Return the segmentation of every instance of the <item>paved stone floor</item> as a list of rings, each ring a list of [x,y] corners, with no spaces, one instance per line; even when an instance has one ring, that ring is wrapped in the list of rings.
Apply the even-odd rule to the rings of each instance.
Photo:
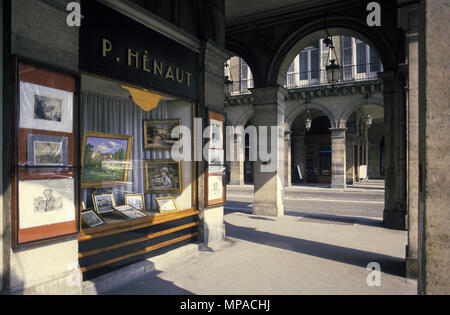
[[[249,187],[237,188],[230,187],[225,214],[227,240],[216,244],[187,258],[183,257],[132,282],[113,289],[105,294],[168,294],[235,295],[360,294],[416,294],[416,281],[404,279],[404,263],[407,238],[406,231],[387,230],[380,226],[383,207],[383,189],[380,183],[366,183],[368,188],[352,187],[345,191],[332,191],[317,187],[293,187],[286,191],[286,215],[279,218],[258,217],[251,214],[251,197],[246,191]],[[381,266],[381,285],[377,287],[367,286],[367,278],[371,271],[367,270],[367,264],[375,262]]]

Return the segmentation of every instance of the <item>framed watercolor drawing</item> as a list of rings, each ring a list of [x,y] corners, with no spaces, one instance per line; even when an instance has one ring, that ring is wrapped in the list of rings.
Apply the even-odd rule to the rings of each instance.
[[[139,210],[141,210],[145,209],[145,201],[144,194],[125,194],[125,203],[126,205],[130,205]]]
[[[144,176],[144,186],[145,192],[150,193],[171,193],[178,194],[182,193],[182,166],[181,161],[165,160],[143,160]]]
[[[104,224],[104,222],[93,210],[89,210],[89,211],[82,212],[81,217],[82,215],[82,220],[83,224],[89,228],[92,228]]]
[[[82,163],[81,188],[92,187],[110,187],[126,183],[128,179],[128,174],[131,167],[130,161],[133,142],[133,137],[126,135],[119,135],[87,131],[84,133],[82,149]]]
[[[26,82],[20,82],[20,115],[19,128],[46,130],[57,132],[61,132],[72,133],[73,127],[73,93],[48,87]]]
[[[130,219],[137,219],[145,217],[147,217],[147,215],[138,210],[132,206],[130,205],[122,205],[124,206],[119,206],[113,207],[115,210],[119,212],[123,215]]]
[[[108,193],[110,194],[96,194],[98,195],[93,194],[92,196],[94,208],[97,213],[101,214],[114,212],[114,207],[116,206],[113,193]]]
[[[170,150],[176,143],[181,138],[172,138],[172,132],[176,127],[181,126],[181,120],[176,119],[172,120],[148,120],[144,121],[144,150]]]
[[[165,197],[161,198],[155,198],[156,204],[157,202],[158,209],[160,213],[168,211],[176,211],[179,209],[178,208],[175,201],[173,197]]]

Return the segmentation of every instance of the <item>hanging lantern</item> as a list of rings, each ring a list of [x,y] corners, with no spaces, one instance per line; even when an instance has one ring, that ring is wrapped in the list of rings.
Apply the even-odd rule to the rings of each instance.
[[[305,125],[305,130],[309,132],[311,130],[312,126],[312,120],[310,111],[308,110],[306,114]]]
[[[329,36],[323,40],[324,44],[329,48],[329,52],[327,64],[325,68],[326,70],[327,76],[327,80],[329,84],[333,85],[339,82],[341,73],[341,68],[339,64],[339,60],[338,60],[333,41],[331,36]],[[332,58],[332,53],[334,53],[334,58]]]

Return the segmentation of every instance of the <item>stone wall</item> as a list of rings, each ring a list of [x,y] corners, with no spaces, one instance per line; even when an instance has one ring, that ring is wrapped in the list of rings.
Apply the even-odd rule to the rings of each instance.
[[[421,4],[420,50],[419,57],[420,72],[419,77],[419,109],[420,113],[419,128],[420,153],[419,160],[421,173],[420,190],[419,224],[419,293],[426,294],[450,294],[450,278],[448,269],[450,264],[450,244],[449,240],[450,222],[450,213],[449,209],[450,199],[450,178],[448,171],[450,164],[450,144],[448,136],[450,132],[450,111],[449,102],[450,96],[448,85],[450,78],[450,66],[445,58],[448,54],[449,45],[447,40],[441,40],[448,37],[448,18],[450,14],[450,3],[446,0],[423,0]]]

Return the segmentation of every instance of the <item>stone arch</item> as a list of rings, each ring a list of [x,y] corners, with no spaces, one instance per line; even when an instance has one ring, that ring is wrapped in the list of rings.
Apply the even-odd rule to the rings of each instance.
[[[364,98],[354,102],[345,108],[340,116],[337,124],[338,128],[344,128],[346,127],[346,123],[349,118],[355,110],[364,105],[375,105],[379,106],[384,107],[384,103],[382,99],[374,98]]]
[[[283,85],[286,73],[292,61],[301,50],[310,45],[316,40],[327,36],[324,26],[324,20],[317,20],[306,24],[294,31],[283,43],[275,54],[267,75],[267,81],[268,85],[278,84]],[[397,52],[387,39],[381,33],[374,30],[356,19],[343,16],[328,17],[326,29],[331,36],[339,35],[345,35],[354,37],[364,41],[375,49],[381,60],[385,71],[395,70],[398,69],[398,62],[399,58]]]
[[[235,127],[240,126],[245,127],[245,126],[250,119],[254,116],[254,112],[253,108],[251,109],[245,109],[245,111],[244,113],[236,124],[234,125]]]
[[[331,128],[336,128],[337,124],[335,119],[332,113],[330,112],[326,106],[316,103],[311,103],[307,104],[303,104],[297,107],[289,113],[286,116],[285,123],[285,127],[288,131],[292,127],[292,123],[293,123],[297,116],[306,111],[309,109],[314,109],[319,111],[326,115],[330,121]]]

